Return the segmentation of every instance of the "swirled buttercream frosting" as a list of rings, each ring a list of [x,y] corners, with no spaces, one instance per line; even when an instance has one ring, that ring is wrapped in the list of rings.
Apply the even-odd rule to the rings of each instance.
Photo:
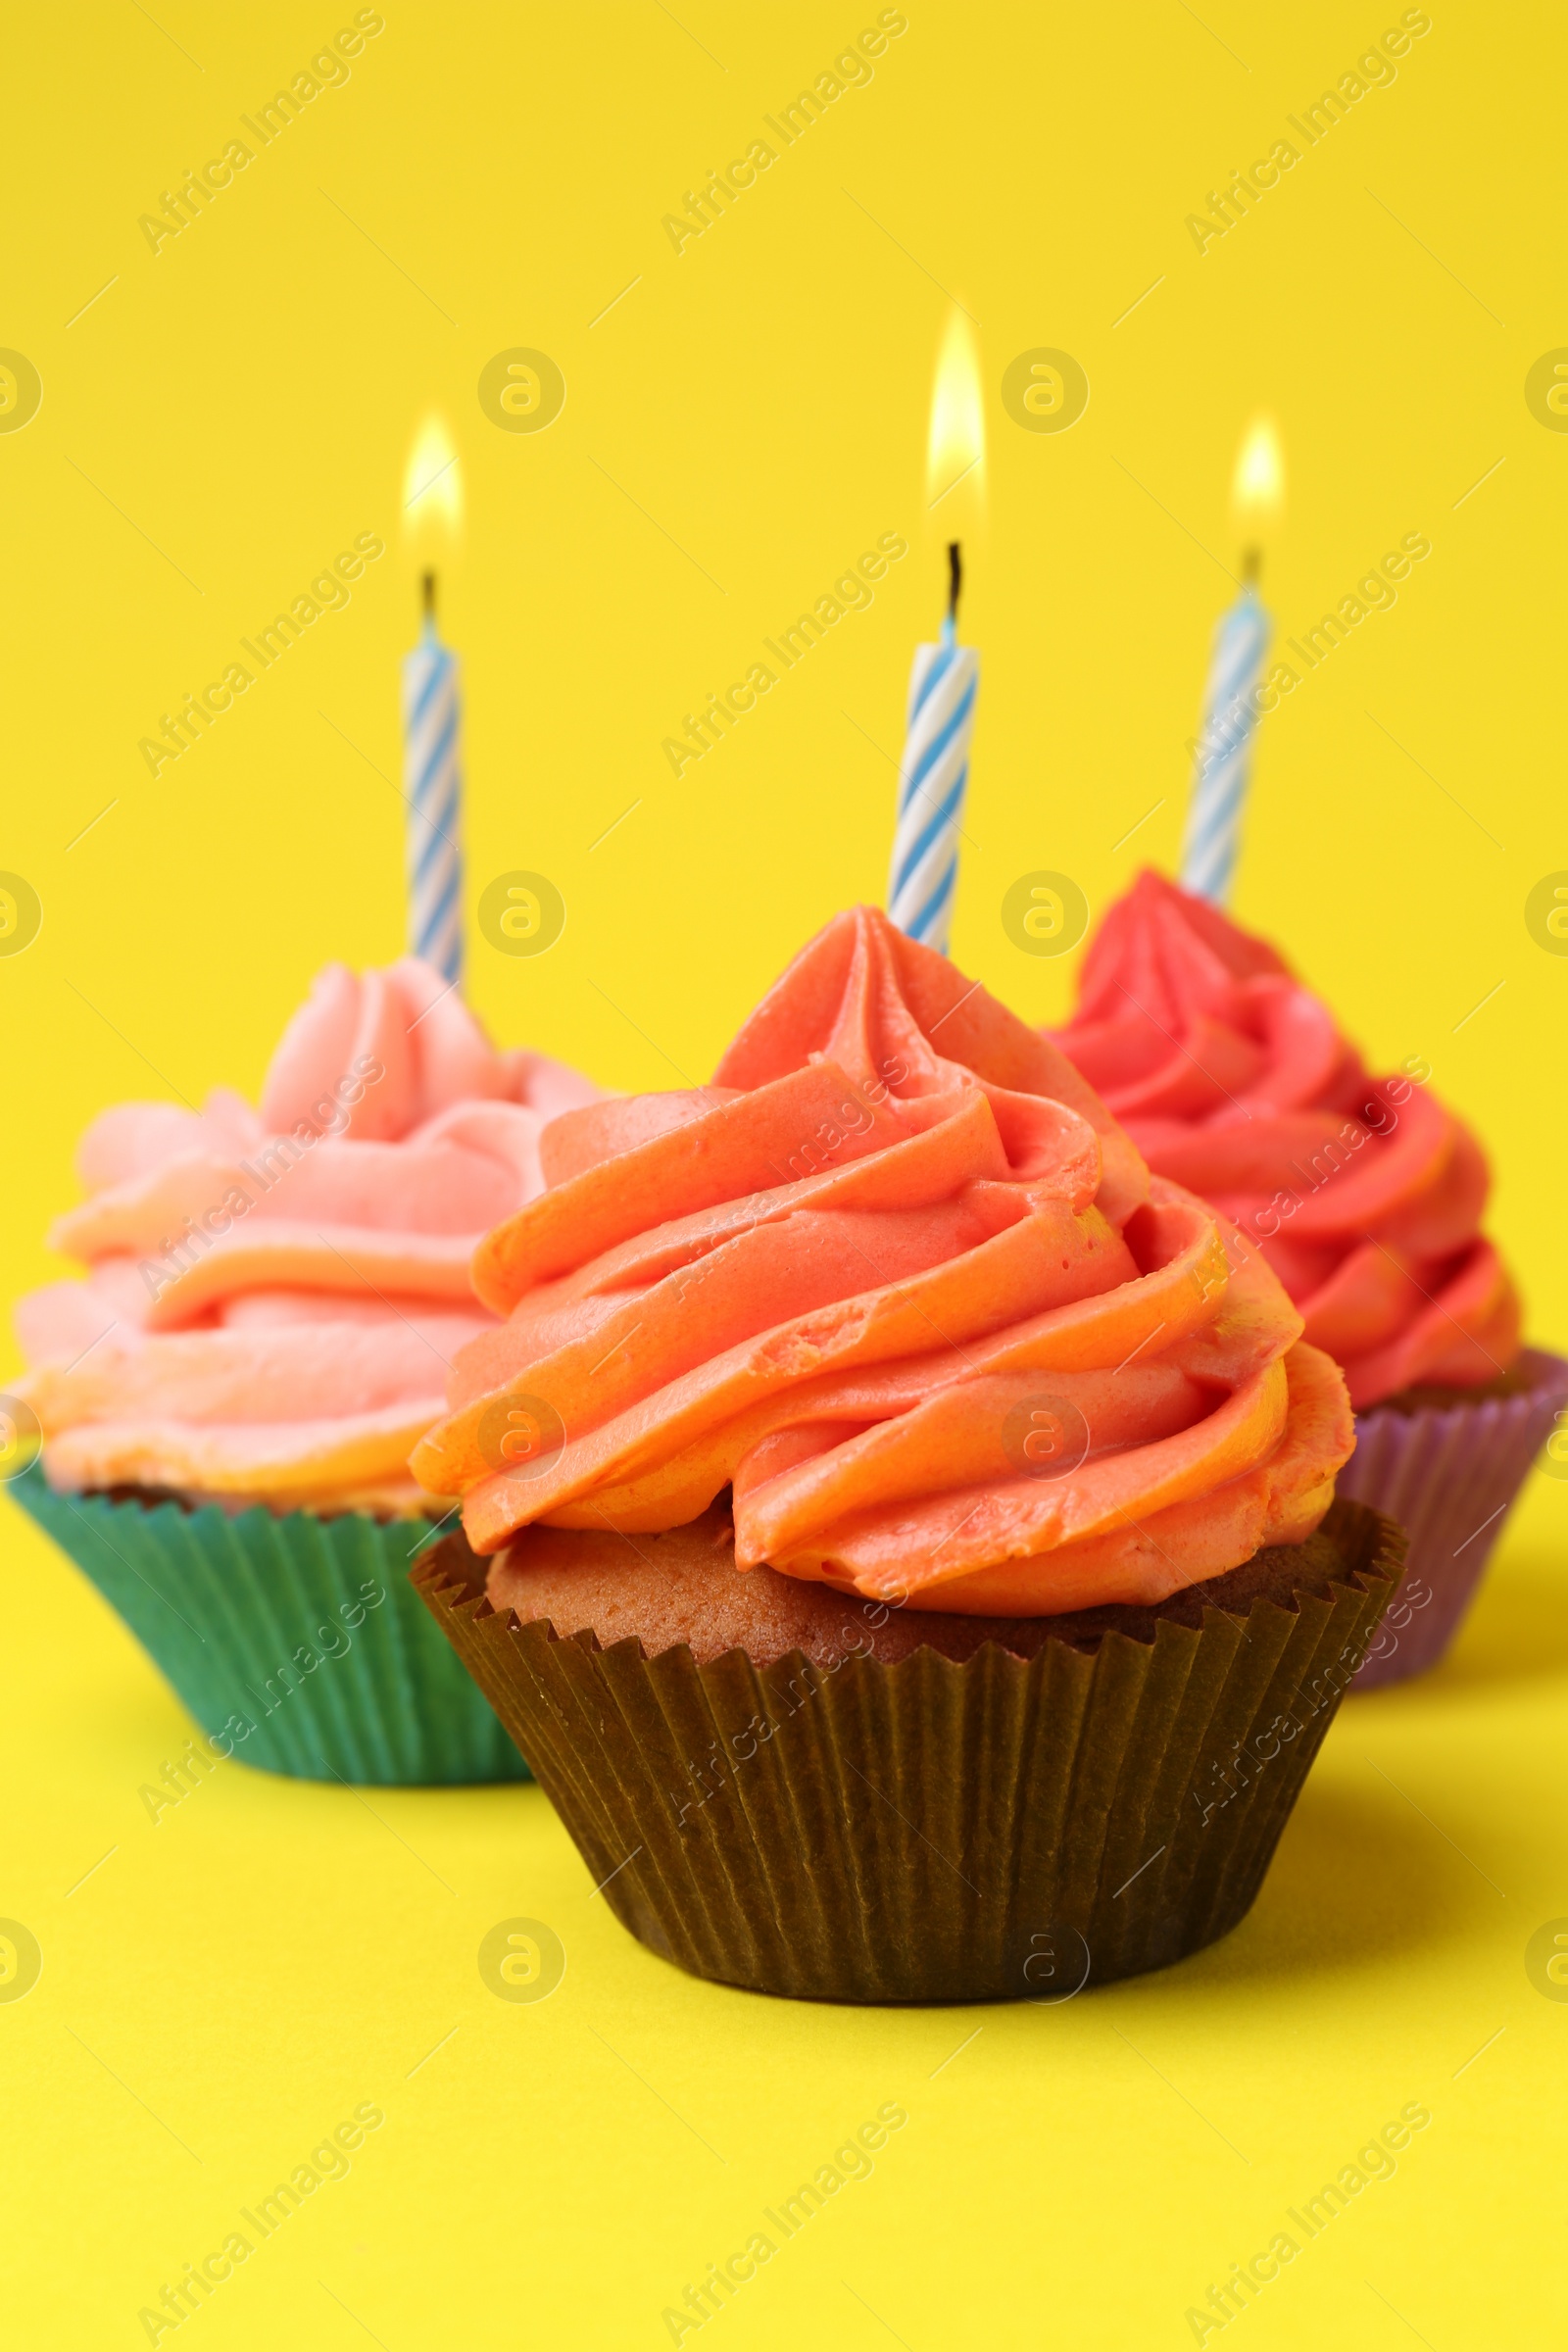
[[[1149,871],[1105,914],[1083,964],[1079,1004],[1068,1026],[1051,1034],[1124,1125],[1152,1170],[1211,1201],[1261,1250],[1302,1316],[1305,1338],[1341,1363],[1355,1408],[1366,1409],[1413,1385],[1477,1386],[1503,1374],[1520,1350],[1520,1299],[1494,1245],[1480,1230],[1490,1180],[1482,1151],[1469,1131],[1424,1085],[1418,1060],[1393,1076],[1372,1077],[1327,1006],[1264,941],[1247,933],[1216,908]]]
[[[20,1389],[43,1426],[45,1473],[62,1490],[130,1486],[282,1508],[416,1510],[429,1503],[406,1469],[411,1446],[442,1409],[447,1371],[458,1350],[493,1321],[469,1289],[467,1266],[478,1238],[543,1189],[538,1137],[553,1116],[597,1099],[590,1082],[536,1054],[495,1051],[471,1013],[429,966],[410,957],[381,972],[327,966],[283,1035],[256,1108],[231,1090],[216,1089],[200,1111],[135,1102],[107,1110],[86,1130],[77,1160],[88,1198],[54,1226],[52,1244],[88,1266],[85,1279],[54,1283],[20,1301],[16,1323],[31,1369]]]
[[[1225,1218],[1146,1166],[1127,1135],[1063,1054],[938,955],[864,907],[840,915],[805,949],[744,1025],[707,1088],[602,1102],[561,1116],[540,1140],[546,1189],[484,1238],[473,1262],[475,1291],[503,1321],[458,1353],[447,1415],[415,1449],[414,1470],[434,1494],[461,1494],[469,1541],[492,1553],[532,1522],[637,1534],[686,1524],[730,1490],[736,1559],[926,1609],[1028,1616],[1164,1594],[1316,1527],[1352,1440],[1345,1384],[1328,1358],[1300,1342],[1301,1318],[1259,1254],[1239,1249]]]

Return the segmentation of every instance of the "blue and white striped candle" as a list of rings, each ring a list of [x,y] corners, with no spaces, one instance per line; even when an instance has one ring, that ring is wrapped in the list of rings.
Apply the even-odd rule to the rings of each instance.
[[[407,851],[410,949],[456,986],[463,977],[462,864],[459,838],[461,781],[459,756],[460,733],[456,659],[436,633],[433,574],[424,577],[424,625],[421,638],[403,662],[406,797],[409,808]]]
[[[1228,903],[1239,850],[1241,819],[1250,777],[1258,707],[1254,698],[1269,639],[1269,621],[1250,576],[1236,602],[1222,616],[1215,633],[1201,726],[1197,744],[1194,778],[1182,858],[1181,886],[1222,907]]]
[[[1231,492],[1232,521],[1244,553],[1242,592],[1216,627],[1183,850],[1181,878],[1184,888],[1223,907],[1229,900],[1239,851],[1241,824],[1250,778],[1260,701],[1258,690],[1271,628],[1256,592],[1262,548],[1280,518],[1284,497],[1284,461],[1273,420],[1265,414],[1253,416],[1238,452]]]
[[[956,622],[960,574],[958,546],[950,546],[951,584],[949,609],[938,643],[918,645],[911,670],[906,737],[900,776],[898,811],[889,886],[889,917],[906,935],[946,954],[956,894],[958,841],[968,775],[969,747],[973,731],[978,672],[978,652],[956,643]]]

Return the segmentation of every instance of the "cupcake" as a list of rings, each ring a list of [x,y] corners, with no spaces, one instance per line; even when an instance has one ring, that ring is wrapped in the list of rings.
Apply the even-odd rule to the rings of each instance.
[[[498,1052],[430,966],[412,958],[363,977],[329,965],[282,1037],[257,1108],[229,1090],[215,1090],[200,1112],[148,1102],[113,1107],[88,1128],[78,1157],[87,1200],[58,1222],[51,1241],[89,1269],[23,1298],[16,1319],[28,1367],[9,1416],[39,1431],[43,1457],[13,1482],[12,1493],[105,1592],[220,1749],[278,1772],[368,1782],[443,1782],[522,1778],[527,1768],[409,1592],[408,1563],[452,1506],[410,1478],[408,1452],[442,1408],[448,1364],[494,1321],[469,1291],[467,1265],[479,1236],[542,1190],[538,1138],[551,1117],[596,1099],[589,1082],[535,1054]]]
[[[1084,960],[1077,1010],[1054,1038],[1126,1127],[1152,1169],[1212,1202],[1268,1262],[1302,1315],[1305,1338],[1341,1364],[1356,1414],[1356,1447],[1337,1490],[1403,1522],[1409,1537],[1407,1580],[1359,1677],[1362,1686],[1399,1680],[1437,1662],[1450,1643],[1520,1486],[1568,1398],[1568,1361],[1520,1343],[1520,1298],[1494,1246],[1481,1230],[1490,1175],[1476,1140],[1428,1089],[1429,1065],[1414,1056],[1394,1076],[1372,1077],[1329,1011],[1265,942],[1245,932],[1214,906],[1148,871],[1105,915]]]
[[[472,1279],[501,1322],[455,1358],[448,1414],[416,1447],[412,1467],[433,1495],[462,1494],[464,1528],[420,1560],[414,1581],[521,1746],[622,1922],[654,1949],[701,1975],[778,1993],[862,2001],[1048,1997],[1173,1960],[1223,1934],[1248,1911],[1317,1743],[1395,1587],[1397,1532],[1331,1492],[1352,1437],[1345,1386],[1261,1257],[1233,1250],[1223,1218],[1157,1176],[1065,1057],[938,956],[864,908],[838,917],[799,956],[728,1049],[710,1088],[598,1103],[561,1117],[541,1140],[546,1191],[484,1239]]]

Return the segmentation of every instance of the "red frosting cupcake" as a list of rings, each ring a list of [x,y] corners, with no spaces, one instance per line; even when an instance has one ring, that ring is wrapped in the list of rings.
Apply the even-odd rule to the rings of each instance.
[[[1341,1363],[1357,1416],[1357,1448],[1338,1487],[1405,1522],[1411,1538],[1407,1583],[1361,1681],[1396,1680],[1433,1662],[1446,1648],[1523,1477],[1568,1395],[1568,1362],[1520,1346],[1520,1301],[1510,1275],[1481,1225],[1490,1179],[1474,1136],[1427,1088],[1428,1067],[1414,1058],[1394,1075],[1373,1077],[1325,1005],[1267,943],[1245,932],[1214,906],[1148,871],[1107,912],[1084,961],[1077,1011],[1055,1038],[1132,1134],[1152,1168],[1212,1201],[1271,1266],[1302,1315],[1305,1338]]]

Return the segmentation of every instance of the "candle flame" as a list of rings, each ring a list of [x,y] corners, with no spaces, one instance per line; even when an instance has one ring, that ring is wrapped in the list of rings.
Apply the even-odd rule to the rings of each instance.
[[[1240,541],[1250,550],[1258,548],[1278,521],[1284,505],[1284,460],[1278,434],[1271,417],[1261,414],[1252,420],[1239,449],[1232,485],[1232,518]]]
[[[928,508],[940,507],[960,481],[968,480],[973,490],[982,485],[985,439],[979,361],[971,321],[956,305],[949,317],[936,368],[928,433],[926,486]],[[949,511],[944,507],[942,520],[947,528]]]
[[[420,425],[411,448],[404,477],[402,518],[405,541],[421,563],[432,563],[451,556],[461,534],[464,505],[461,468],[455,445],[440,415],[432,415]]]

